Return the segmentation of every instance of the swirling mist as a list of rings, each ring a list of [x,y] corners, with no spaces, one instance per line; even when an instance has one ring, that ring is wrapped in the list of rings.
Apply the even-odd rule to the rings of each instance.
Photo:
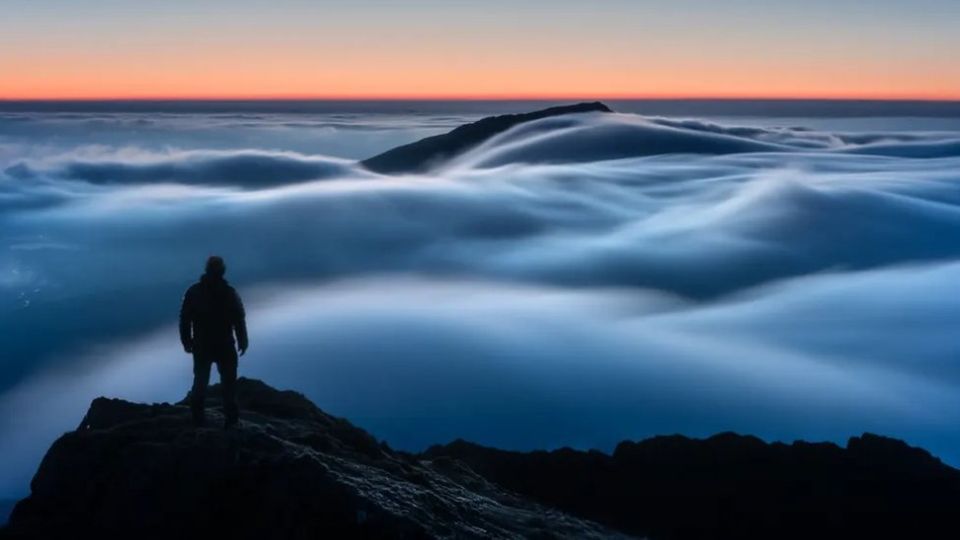
[[[116,115],[97,119],[91,142],[79,131],[52,137],[57,128],[95,119],[22,115],[0,121],[0,317],[5,355],[0,370],[0,493],[19,494],[49,441],[78,422],[88,402],[99,394],[166,401],[181,399],[189,383],[189,358],[180,351],[173,322],[181,296],[210,252],[225,256],[229,277],[248,299],[252,348],[240,365],[243,373],[304,392],[330,413],[345,416],[398,447],[413,449],[459,437],[510,448],[571,446],[609,449],[620,439],[675,432],[699,436],[730,429],[774,439],[839,439],[868,430],[905,438],[955,463],[960,462],[960,366],[960,131],[828,130],[786,126],[736,126],[710,121],[588,114],[530,122],[502,134],[429,174],[391,177],[366,172],[352,160],[438,130],[449,118],[333,120],[270,118],[176,117]]]

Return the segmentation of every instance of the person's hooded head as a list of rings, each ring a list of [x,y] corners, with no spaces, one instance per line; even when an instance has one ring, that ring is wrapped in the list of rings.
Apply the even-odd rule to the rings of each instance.
[[[205,267],[205,277],[216,279],[221,279],[224,277],[226,270],[226,266],[222,257],[214,255],[208,258]]]

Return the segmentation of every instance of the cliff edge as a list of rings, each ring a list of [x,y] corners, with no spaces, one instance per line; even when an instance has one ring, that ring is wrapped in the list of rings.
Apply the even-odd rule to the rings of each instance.
[[[868,434],[851,438],[845,447],[830,443],[768,443],[754,437],[725,433],[702,440],[673,435],[619,444],[614,453],[571,450],[510,452],[458,441],[415,454],[396,451],[345,420],[326,414],[298,392],[276,390],[259,381],[241,378],[237,389],[243,413],[239,429],[193,428],[185,402],[147,405],[106,398],[95,399],[77,429],[60,437],[47,452],[32,482],[30,495],[16,505],[3,538],[416,538],[622,538],[630,536],[660,539],[747,538],[957,538],[956,508],[960,507],[960,473],[927,452],[894,439]],[[219,415],[219,386],[212,386],[210,415]]]
[[[94,400],[77,430],[63,435],[48,450],[31,484],[31,494],[16,505],[4,534],[11,538],[218,538],[244,539],[387,538],[604,538],[621,536],[611,530],[506,492],[455,461],[443,458],[428,460],[394,451],[347,421],[326,414],[297,392],[276,390],[259,381],[241,378],[237,388],[243,417],[239,429],[193,428],[187,404],[140,404],[100,397]],[[218,403],[219,386],[212,386],[210,399]],[[220,414],[216,408],[207,414]]]

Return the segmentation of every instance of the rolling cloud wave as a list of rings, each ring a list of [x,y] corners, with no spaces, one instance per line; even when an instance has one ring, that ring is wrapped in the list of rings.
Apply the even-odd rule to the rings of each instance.
[[[139,399],[179,399],[189,371],[171,325],[182,293],[211,251],[226,256],[232,278],[249,297],[253,347],[244,367],[248,374],[302,389],[332,413],[347,415],[399,446],[414,448],[458,435],[517,449],[561,445],[608,447],[619,439],[673,431],[702,434],[731,428],[773,438],[841,438],[868,428],[906,438],[958,463],[960,442],[956,437],[960,308],[960,158],[954,149],[956,133],[832,132],[607,115],[580,115],[521,124],[431,174],[392,177],[369,174],[350,161],[281,150],[243,149],[134,150],[109,147],[93,156],[72,147],[5,163],[0,185],[0,322],[11,357],[0,371],[0,449],[24,466],[0,472],[0,490],[22,490],[23,473],[56,431],[73,427],[75,414],[98,392]],[[11,411],[50,391],[60,396],[21,419]]]
[[[71,159],[58,163],[34,165],[18,162],[6,168],[2,173],[15,180],[27,181],[40,177],[82,181],[94,184],[140,184],[173,183],[200,185],[220,185],[248,189],[278,186],[295,182],[345,176],[351,173],[351,162],[332,158],[318,158],[292,153],[253,151],[190,151],[186,152],[173,152],[163,156],[147,155],[137,158]]]

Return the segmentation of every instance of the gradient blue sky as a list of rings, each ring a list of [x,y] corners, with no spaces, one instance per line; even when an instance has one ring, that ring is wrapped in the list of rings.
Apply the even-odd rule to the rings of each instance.
[[[399,2],[364,0],[263,0],[137,2],[113,0],[7,0],[0,27],[0,98],[197,97],[548,97],[570,96],[960,98],[960,72],[954,57],[960,46],[960,3],[956,0],[804,0],[676,0],[669,2],[635,0],[555,1],[462,0]]]

